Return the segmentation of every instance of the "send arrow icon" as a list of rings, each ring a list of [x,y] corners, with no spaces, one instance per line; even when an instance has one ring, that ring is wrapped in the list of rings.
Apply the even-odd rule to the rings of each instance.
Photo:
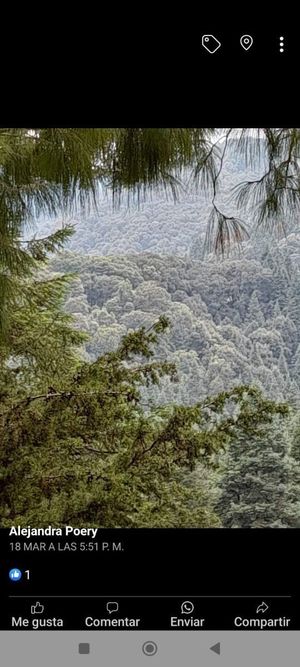
[[[220,642],[210,647],[210,650],[214,652],[219,655],[220,655],[221,651],[221,647]]]

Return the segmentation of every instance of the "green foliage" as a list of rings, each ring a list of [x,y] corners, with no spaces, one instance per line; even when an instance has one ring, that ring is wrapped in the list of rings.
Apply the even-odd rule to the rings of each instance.
[[[170,188],[174,197],[176,197],[180,188],[180,177],[184,168],[188,166],[195,166],[195,178],[205,173],[205,178],[207,186],[215,174],[215,168],[214,154],[218,149],[212,148],[211,141],[215,130],[207,128],[118,128],[115,132],[110,150],[107,154],[105,163],[111,179],[110,184],[115,195],[120,195],[125,187],[129,195],[140,197],[141,192],[145,195],[147,191],[159,185],[163,185],[166,189]]]
[[[31,130],[11,128],[1,128],[0,133],[0,233],[1,237],[0,256],[0,336],[5,336],[8,312],[14,305],[20,285],[14,280],[21,276],[30,276],[35,267],[35,261],[45,258],[47,252],[52,252],[60,246],[70,233],[70,229],[64,229],[55,233],[51,238],[39,240],[35,239],[27,243],[23,240],[24,226],[29,225],[34,218],[43,213],[51,216],[74,205],[78,197],[81,202],[91,194],[95,194],[95,157],[99,144],[99,132],[95,130],[67,130],[53,129]]]
[[[289,421],[283,422],[282,417],[286,417],[288,413],[287,406],[278,405],[271,408],[271,412],[274,416],[273,421],[269,418],[269,408],[267,408],[267,419],[262,418],[258,427],[254,429],[247,426],[245,431],[233,438],[220,466],[220,494],[215,508],[222,521],[223,526],[227,528],[281,528],[300,527],[300,504],[299,500],[300,474],[299,462],[295,459],[291,450],[289,434]]]
[[[217,525],[217,518],[201,504],[201,488],[196,495],[181,483],[179,472],[193,469],[199,460],[209,467],[214,453],[227,445],[235,431],[251,430],[262,421],[271,420],[273,412],[279,409],[272,402],[262,401],[258,391],[241,387],[193,406],[164,406],[144,412],[141,403],[140,386],[158,382],[166,373],[176,380],[175,368],[164,362],[140,363],[141,357],[148,359],[153,355],[152,347],[169,324],[163,316],[146,332],[144,328],[125,337],[115,352],[104,354],[93,363],[80,362],[73,352],[73,346],[83,338],[69,326],[69,318],[60,312],[63,284],[60,279],[49,281],[49,299],[42,310],[38,301],[39,318],[34,316],[34,306],[21,308],[15,312],[11,325],[11,338],[9,349],[1,351],[1,469],[0,500],[3,526],[14,524],[46,524],[50,521],[58,525],[68,522],[114,527],[155,526],[194,526]],[[226,415],[226,405],[232,401],[239,406],[240,412],[236,423]],[[43,282],[41,288],[45,297],[47,291]],[[53,295],[56,291],[57,304],[55,309]]]
[[[0,509],[2,526],[53,523],[60,525],[67,523],[108,527],[176,527],[221,525],[201,487],[185,483],[186,476],[199,470],[214,470],[222,452],[235,453],[225,496],[230,492],[233,472],[243,478],[250,463],[254,474],[256,455],[264,472],[273,462],[275,469],[274,485],[282,473],[291,474],[284,457],[263,449],[264,439],[277,415],[286,415],[287,407],[264,398],[260,391],[245,384],[191,405],[169,404],[155,408],[151,401],[144,410],[145,392],[167,379],[175,383],[178,379],[175,364],[163,358],[154,359],[154,348],[169,325],[169,317],[163,315],[154,323],[129,332],[118,345],[92,362],[84,361],[83,347],[86,337],[64,311],[65,292],[72,277],[46,273],[43,268],[49,254],[61,249],[73,230],[68,224],[48,237],[26,239],[32,221],[41,214],[71,213],[83,206],[96,205],[99,185],[110,186],[116,203],[124,190],[131,200],[162,184],[176,199],[181,187],[181,176],[189,166],[192,170],[195,181],[212,195],[212,213],[210,218],[209,247],[224,254],[228,244],[241,242],[249,234],[241,218],[225,215],[216,202],[224,158],[234,131],[227,128],[223,137],[217,138],[213,129],[179,128],[34,129],[2,128],[0,134]],[[257,208],[257,223],[280,221],[287,205],[291,212],[299,209],[299,130],[279,129],[258,131],[256,142],[243,129],[236,146],[253,165],[260,159],[260,138],[268,167],[261,179],[240,185],[236,198],[237,208],[254,204]],[[112,296],[107,303],[107,311],[98,315],[108,323],[119,300]],[[162,302],[173,303],[162,289],[157,297],[156,310],[162,313]],[[179,345],[185,345],[184,328],[179,322],[176,334]],[[129,291],[127,286],[119,296],[126,306]],[[251,512],[251,503],[244,499],[242,511]],[[299,486],[297,479],[293,489],[293,509]],[[187,309],[182,309],[181,323],[188,320]],[[138,297],[142,303],[148,292],[142,290]],[[285,374],[285,356],[282,352],[280,362]],[[250,462],[247,442],[255,453]],[[111,292],[111,284],[105,284],[102,289]],[[259,315],[256,302],[251,306]]]
[[[212,206],[206,242],[207,248],[223,254],[230,244],[238,244],[249,235],[241,215],[245,207],[252,206],[259,224],[282,226],[286,209],[291,213],[299,211],[300,196],[298,155],[300,142],[300,131],[294,128],[258,129],[255,136],[245,129],[238,131],[228,127],[223,134],[211,128],[87,128],[0,128],[0,231],[2,241],[0,255],[0,274],[2,278],[31,268],[31,254],[22,248],[20,240],[25,226],[40,214],[55,215],[63,210],[70,212],[92,203],[97,207],[97,194],[100,185],[111,187],[115,201],[120,200],[121,192],[126,191],[129,199],[145,195],[158,186],[163,186],[176,197],[182,187],[181,178],[187,168],[191,169],[194,181],[205,191],[212,194]],[[264,174],[258,179],[239,184],[233,198],[236,206],[241,212],[240,216],[227,215],[219,206],[217,198],[224,161],[229,150],[234,149],[254,168],[264,164]],[[32,248],[38,254],[40,247],[36,241]],[[5,298],[9,297],[9,284],[4,288]]]

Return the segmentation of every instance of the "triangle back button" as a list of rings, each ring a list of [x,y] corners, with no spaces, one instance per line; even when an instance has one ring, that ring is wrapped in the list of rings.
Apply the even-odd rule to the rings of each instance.
[[[210,647],[210,650],[214,652],[219,655],[220,655],[221,651],[221,646],[220,642]]]

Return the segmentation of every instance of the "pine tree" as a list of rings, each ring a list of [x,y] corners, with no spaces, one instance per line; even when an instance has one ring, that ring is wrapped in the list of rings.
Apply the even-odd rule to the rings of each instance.
[[[215,141],[215,128],[0,128],[0,230],[2,243],[0,252],[1,322],[2,330],[5,323],[5,314],[14,290],[13,277],[31,269],[31,257],[22,243],[25,225],[42,213],[54,215],[62,211],[73,211],[80,205],[97,202],[97,190],[100,184],[111,187],[115,201],[119,200],[123,191],[131,198],[139,199],[154,188],[163,186],[177,197],[182,187],[180,180],[188,168],[192,170],[194,182],[213,194],[213,198],[205,245],[209,251],[225,253],[231,243],[240,244],[249,234],[240,218],[227,215],[217,207],[216,199],[225,155],[233,146],[237,155],[242,155],[246,164],[255,167],[265,163],[266,171],[262,179],[241,184],[234,193],[236,206],[239,210],[250,204],[255,211],[258,225],[281,226],[286,210],[298,212],[299,202],[298,174],[296,168],[300,143],[300,130],[292,128],[258,129],[256,138],[251,137],[247,128],[240,131],[238,141],[232,127],[226,129],[223,143]],[[289,270],[282,252],[277,262],[278,278],[287,285]]]
[[[282,317],[282,312],[279,304],[278,299],[276,299],[273,311],[273,319],[276,319],[278,317]]]
[[[292,440],[291,449],[291,453],[295,460],[300,464],[300,413],[298,409],[294,414],[291,426],[291,442]]]
[[[229,443],[233,434],[246,429],[279,409],[270,402],[264,402],[259,392],[241,387],[190,406],[170,405],[144,410],[141,389],[157,385],[164,375],[176,380],[176,370],[171,363],[152,361],[154,344],[167,327],[169,321],[162,316],[148,331],[143,329],[130,333],[124,338],[116,351],[102,355],[93,363],[85,363],[76,352],[76,346],[82,343],[83,335],[71,327],[71,318],[61,310],[67,278],[57,276],[49,280],[27,281],[26,290],[32,296],[28,306],[26,294],[11,316],[9,324],[10,340],[0,346],[0,388],[0,494],[1,526],[63,524],[69,522],[80,525],[99,525],[105,527],[155,527],[206,526],[217,525],[218,519],[205,505],[201,490],[189,489],[181,481],[182,473],[193,469],[197,461],[209,467],[212,456]],[[236,423],[227,415],[226,405],[232,402],[241,408]]]
[[[255,342],[251,344],[251,348],[249,356],[249,361],[250,359],[251,366],[259,367],[263,367],[264,365],[263,360],[260,353],[257,348],[257,346]]]
[[[284,352],[285,351],[281,348],[279,357],[278,362],[278,368],[286,383],[290,381],[289,371]]]
[[[216,508],[224,527],[249,528],[293,527],[299,526],[299,503],[300,483],[299,466],[296,466],[291,452],[288,429],[283,427],[281,420],[277,417],[272,425],[266,425],[241,436],[233,440],[224,458],[223,465],[223,475],[220,485],[221,493]]]
[[[289,384],[287,388],[287,392],[288,400],[291,406],[292,406],[299,409],[300,405],[300,402],[299,387],[295,381],[296,380],[292,380]]]
[[[256,328],[252,330],[265,326],[265,320],[263,312],[259,302],[257,291],[254,291],[251,296],[248,307],[247,317],[246,318],[246,322]]]
[[[213,455],[233,441],[252,441],[259,425],[269,423],[277,413],[284,413],[284,408],[264,399],[257,389],[238,387],[192,406],[169,405],[144,411],[140,393],[165,376],[176,377],[173,364],[152,361],[152,346],[168,325],[165,317],[161,318],[147,331],[143,328],[126,336],[115,351],[103,355],[91,364],[79,357],[84,335],[72,326],[72,320],[62,309],[67,277],[46,275],[42,269],[48,255],[61,247],[72,231],[67,225],[48,238],[27,238],[28,226],[41,214],[52,216],[96,203],[98,183],[111,187],[116,202],[125,190],[129,200],[162,185],[178,196],[182,172],[188,167],[192,169],[195,180],[214,195],[206,247],[223,254],[231,242],[240,243],[248,234],[241,220],[224,215],[216,206],[216,194],[224,156],[232,130],[228,128],[223,149],[216,145],[214,129],[133,128],[99,129],[29,129],[1,128],[0,133],[0,510],[2,526],[74,522],[112,527],[159,526],[199,526],[216,525],[218,519],[204,507],[201,491],[191,493],[180,481],[182,474],[199,463],[209,466]],[[259,192],[258,223],[279,221],[285,206],[297,211],[299,192],[293,186],[295,158],[298,154],[300,138],[298,129],[262,130],[269,158],[268,173],[258,188],[255,183],[244,184],[237,198],[240,205],[255,201]],[[251,164],[257,155],[243,130],[237,147]],[[233,420],[226,407],[232,402],[239,406],[239,416]],[[285,273],[277,283],[287,282]]]
[[[293,279],[287,293],[287,301],[284,309],[284,313],[294,324],[296,328],[295,347],[300,341],[300,324],[299,299],[300,279],[299,272],[294,271],[293,275]]]

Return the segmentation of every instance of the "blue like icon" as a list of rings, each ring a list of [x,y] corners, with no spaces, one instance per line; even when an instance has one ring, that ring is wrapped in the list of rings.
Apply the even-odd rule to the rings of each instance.
[[[22,576],[22,572],[17,568],[14,568],[9,571],[9,576],[10,580],[16,582],[20,580]]]

